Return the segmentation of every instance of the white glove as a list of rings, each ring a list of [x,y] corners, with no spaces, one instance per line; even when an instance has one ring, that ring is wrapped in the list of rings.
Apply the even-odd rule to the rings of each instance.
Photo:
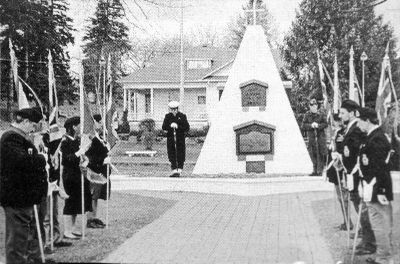
[[[89,143],[81,147],[75,154],[78,158],[79,157],[85,154],[90,147],[91,145],[91,140]]]
[[[178,127],[179,126],[175,123],[171,123],[170,127],[174,129],[177,129]]]
[[[58,190],[59,188],[57,184],[57,181],[53,181],[55,182],[48,182],[48,191],[47,196],[50,196],[53,192]]]
[[[332,152],[331,155],[332,159],[335,160],[340,158],[341,154],[337,152]]]
[[[380,204],[384,205],[388,205],[389,203],[389,202],[386,197],[385,195],[379,194],[378,193],[377,198]]]
[[[312,128],[318,128],[319,125],[317,124],[319,123],[313,122],[311,125]]]
[[[110,157],[106,157],[103,162],[103,164],[111,164],[111,158]]]

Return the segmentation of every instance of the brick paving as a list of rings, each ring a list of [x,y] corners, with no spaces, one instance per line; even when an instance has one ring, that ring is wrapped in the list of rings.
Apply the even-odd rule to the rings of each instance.
[[[293,263],[300,261],[309,264],[314,263],[321,264],[334,263],[327,245],[320,232],[320,227],[311,207],[311,201],[327,198],[327,194],[314,192],[306,193],[276,194],[272,195],[247,197],[243,196],[196,193],[162,192],[146,191],[133,191],[138,194],[177,200],[176,205],[158,219],[142,229],[118,248],[106,258],[104,262],[153,263]]]

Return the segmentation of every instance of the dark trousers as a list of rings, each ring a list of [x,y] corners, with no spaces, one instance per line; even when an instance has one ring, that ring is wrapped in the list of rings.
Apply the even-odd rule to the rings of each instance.
[[[368,208],[365,202],[361,200],[361,199],[358,192],[356,192],[352,191],[351,193],[350,191],[350,199],[353,203],[353,205],[357,213],[359,213],[359,209],[361,205],[362,207],[360,221],[361,230],[363,234],[361,241],[359,245],[360,246],[370,249],[375,250],[376,246],[375,238],[374,234],[372,230],[371,224],[369,219]]]
[[[36,230],[36,225],[33,207],[20,208],[4,207],[6,227],[6,239],[5,243],[6,253],[6,263],[32,263],[41,262],[40,255],[40,251],[38,238]]]
[[[61,242],[62,238],[60,230],[60,225],[58,219],[58,192],[53,192],[52,197],[53,195],[53,243],[56,243]],[[46,213],[44,218],[44,222],[43,222],[45,233],[44,231],[45,237],[45,245],[49,246],[51,242],[50,225],[50,196],[48,196],[47,199]]]
[[[376,247],[377,245],[376,254],[376,263],[384,264],[393,263],[392,237],[393,221],[393,211],[391,203],[387,205],[383,205],[378,202],[368,202],[367,205],[372,227],[376,240]]]
[[[171,164],[171,169],[173,170],[179,168],[179,169],[183,169],[185,158],[185,142],[180,142],[179,139],[176,145],[176,150],[175,147],[175,143],[173,138],[168,138],[167,141],[167,147],[168,157]]]
[[[318,143],[312,142],[313,141],[309,142],[308,149],[311,159],[313,163],[313,172],[316,173],[321,174],[323,170],[325,163],[325,159],[326,157],[324,152],[321,147],[322,146],[317,146]]]

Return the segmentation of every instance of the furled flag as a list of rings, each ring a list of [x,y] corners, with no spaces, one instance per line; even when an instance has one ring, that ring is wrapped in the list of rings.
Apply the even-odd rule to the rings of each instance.
[[[389,56],[388,57],[389,47],[389,42],[386,48],[386,49],[384,58],[382,62],[382,66],[381,73],[378,90],[376,102],[375,109],[378,114],[378,118],[381,124],[386,117],[388,108],[392,100],[392,95],[390,75],[390,69],[391,71]]]
[[[10,60],[14,84],[17,90],[18,100],[18,107],[19,109],[26,108],[30,108],[30,105],[28,101],[27,97],[23,90],[23,86],[21,82],[19,81],[18,76],[18,63],[16,58],[15,51],[14,51],[11,39],[9,39]]]
[[[60,129],[58,123],[59,116],[58,101],[57,96],[56,83],[52,58],[51,52],[49,50],[48,59],[48,71],[49,93],[49,120],[48,118],[50,133],[50,142],[59,138]]]
[[[11,39],[9,39],[10,58],[11,64],[11,68],[13,77],[13,81],[15,86],[17,90],[18,98],[18,105],[19,109],[26,108],[30,108],[31,106],[29,103],[28,99],[27,99],[29,95],[32,95],[36,101],[37,107],[39,107],[43,115],[43,107],[41,102],[38,96],[37,95],[29,85],[19,77],[18,72],[18,63],[12,43]]]
[[[113,126],[113,122],[115,111],[116,113],[115,105],[113,101],[112,93],[113,87],[112,83],[111,66],[111,58],[109,54],[108,58],[107,69],[107,85],[109,88],[109,96],[107,104],[106,121],[107,138],[107,142],[110,144],[111,148],[115,145],[117,140],[118,140],[118,136]]]
[[[359,105],[363,105],[362,92],[356,76],[354,65],[354,50],[352,45],[350,50],[349,67],[349,99],[353,100],[359,104]]]
[[[334,77],[333,96],[333,111],[334,113],[338,113],[340,108],[341,100],[341,98],[339,86],[338,67],[337,56],[335,52],[334,67]]]
[[[319,51],[317,49],[318,66],[319,70],[320,80],[322,90],[323,100],[324,109],[329,110],[327,109],[331,107],[328,106],[328,98],[327,89],[325,83],[325,76],[323,68],[323,64],[321,59]]]
[[[90,109],[89,104],[85,90],[83,81],[84,79],[84,72],[82,64],[81,66],[81,70],[79,83],[80,91],[80,106],[81,140],[81,146],[85,146],[90,143],[89,142],[90,140],[89,136],[93,136],[95,135],[95,131],[94,120]]]

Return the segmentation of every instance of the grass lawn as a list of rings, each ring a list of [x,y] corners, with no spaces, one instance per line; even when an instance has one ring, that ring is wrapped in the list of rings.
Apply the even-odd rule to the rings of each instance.
[[[55,253],[47,256],[47,258],[51,258],[58,262],[100,262],[107,254],[111,252],[144,226],[149,224],[158,218],[176,203],[175,201],[137,195],[127,192],[115,192],[111,192],[111,197],[109,207],[109,220],[110,222],[109,229],[86,229],[86,236],[84,240],[73,241],[73,246],[61,248],[56,248]],[[4,211],[0,209],[0,256],[5,256],[5,226]],[[105,222],[105,202],[99,201],[99,217]],[[62,211],[63,205],[61,202],[59,219],[62,223]]]
[[[351,249],[347,248],[347,231],[340,231],[334,228],[343,222],[342,216],[338,202],[331,199],[327,199],[313,202],[313,209],[322,229],[322,233],[328,244],[333,258],[337,261],[341,260],[345,263],[350,263],[351,255]],[[400,207],[399,209],[400,201],[400,194],[395,194],[393,206],[393,215],[394,219],[393,234],[393,248],[395,255],[395,263],[400,263]],[[355,258],[355,264],[367,263],[365,261],[366,257],[371,257],[371,255],[366,255]],[[352,216],[352,220],[355,225],[356,222],[356,214],[353,209]],[[352,249],[353,240],[350,240]]]

